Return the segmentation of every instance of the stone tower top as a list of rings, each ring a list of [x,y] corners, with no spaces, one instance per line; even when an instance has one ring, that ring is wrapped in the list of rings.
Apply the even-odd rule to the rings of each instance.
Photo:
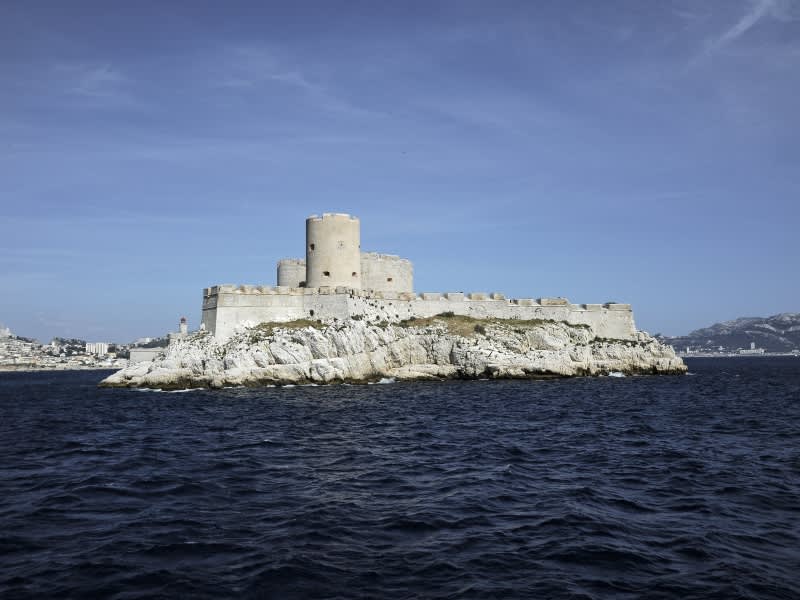
[[[346,213],[324,213],[321,217],[315,214],[308,217],[306,221],[315,220],[313,221],[330,220],[334,220],[332,219],[340,220],[359,221],[358,217],[356,217]]]

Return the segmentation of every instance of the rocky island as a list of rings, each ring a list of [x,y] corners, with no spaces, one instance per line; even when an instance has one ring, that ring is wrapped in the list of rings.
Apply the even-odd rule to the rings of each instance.
[[[175,388],[351,382],[362,383],[390,379],[545,378],[612,374],[680,374],[687,370],[671,347],[636,329],[630,304],[573,304],[564,298],[508,299],[500,293],[414,293],[411,261],[392,255],[361,252],[359,219],[344,214],[326,214],[306,220],[306,259],[284,259],[278,262],[278,286],[220,285],[204,289],[202,325],[198,332],[174,339],[155,361],[133,365],[106,378],[101,386]]]
[[[363,383],[389,378],[398,380],[500,378],[545,378],[612,374],[679,374],[687,369],[670,347],[639,331],[635,339],[618,340],[598,338],[590,327],[553,321],[480,319],[444,314],[433,318],[413,320],[397,324],[372,324],[357,320],[326,324],[299,321],[279,324],[264,324],[243,330],[224,341],[202,332],[170,345],[162,357],[153,362],[133,365],[108,377],[101,385],[127,387],[134,386],[166,389],[346,382]]]

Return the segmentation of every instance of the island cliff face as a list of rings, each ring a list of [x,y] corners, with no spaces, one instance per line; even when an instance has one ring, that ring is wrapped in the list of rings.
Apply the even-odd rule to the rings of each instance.
[[[108,377],[100,385],[115,387],[144,387],[168,389],[246,385],[278,385],[312,383],[365,383],[386,378],[401,380],[499,378],[542,378],[602,375],[617,372],[627,374],[681,374],[687,369],[670,346],[662,344],[646,333],[638,331],[632,339],[609,339],[597,337],[591,327],[560,321],[504,319],[480,319],[444,313],[433,317],[412,319],[399,323],[371,323],[357,319],[324,323],[301,320],[287,323],[263,323],[255,327],[243,328],[225,341],[203,332],[169,345],[163,356],[150,363],[135,364]]]

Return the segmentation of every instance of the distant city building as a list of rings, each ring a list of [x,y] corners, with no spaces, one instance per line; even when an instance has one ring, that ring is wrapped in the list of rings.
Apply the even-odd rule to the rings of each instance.
[[[12,336],[12,334],[9,328],[5,327],[1,324],[0,325],[0,338],[8,338]]]
[[[750,349],[740,349],[738,354],[749,355],[760,355],[765,353],[765,349],[761,348],[757,348],[755,342],[750,342]]]
[[[108,343],[97,342],[95,343],[86,343],[86,354],[104,355],[108,353]]]

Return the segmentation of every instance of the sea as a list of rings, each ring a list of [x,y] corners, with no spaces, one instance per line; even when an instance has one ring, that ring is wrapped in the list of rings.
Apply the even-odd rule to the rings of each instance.
[[[97,388],[104,371],[0,373],[0,598],[560,598],[583,599],[616,598],[800,598],[800,358],[770,358],[686,359],[691,372],[684,376],[610,377],[531,381],[469,381],[228,389],[175,392]]]

